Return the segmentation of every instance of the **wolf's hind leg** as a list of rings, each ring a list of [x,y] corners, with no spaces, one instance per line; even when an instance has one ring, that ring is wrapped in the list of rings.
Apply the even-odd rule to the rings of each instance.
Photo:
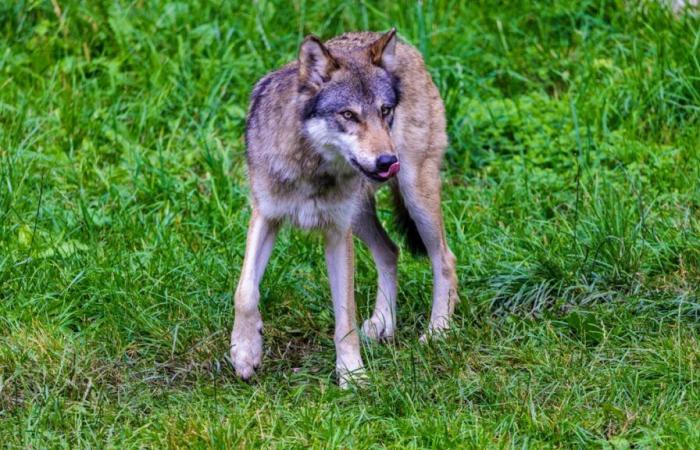
[[[451,316],[458,301],[456,267],[456,259],[447,244],[442,216],[440,198],[440,177],[439,164],[429,160],[421,166],[406,170],[402,169],[399,173],[399,186],[402,197],[412,219],[415,223],[431,261],[433,276],[433,301],[428,333],[422,336],[420,340],[425,340],[430,333],[439,332],[448,328]]]
[[[259,284],[263,275],[273,247],[277,231],[277,224],[271,222],[258,213],[254,207],[249,224],[246,247],[246,251],[238,285],[235,294],[235,313],[234,324],[231,336],[230,354],[232,363],[237,374],[244,379],[249,379],[262,362],[262,318],[258,309],[259,297]]]
[[[387,234],[376,214],[375,202],[374,197],[370,194],[361,206],[353,221],[353,233],[368,246],[374,260],[378,274],[378,288],[374,311],[371,317],[364,321],[362,329],[364,334],[372,340],[387,340],[392,338],[394,334],[396,321],[397,271],[397,264],[399,252],[398,248]]]

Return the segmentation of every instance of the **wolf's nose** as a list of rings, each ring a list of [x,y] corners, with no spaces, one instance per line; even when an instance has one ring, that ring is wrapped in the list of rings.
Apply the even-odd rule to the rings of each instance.
[[[376,168],[377,172],[384,172],[388,171],[390,167],[398,161],[397,156],[387,154],[383,154],[378,157],[376,161]]]

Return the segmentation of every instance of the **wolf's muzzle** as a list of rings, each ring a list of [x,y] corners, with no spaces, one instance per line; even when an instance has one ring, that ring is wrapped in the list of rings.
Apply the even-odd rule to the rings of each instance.
[[[375,162],[375,170],[367,170],[353,158],[351,162],[359,171],[369,178],[375,181],[382,182],[387,181],[398,173],[400,169],[400,164],[396,156],[392,155],[380,155]]]
[[[386,154],[382,154],[377,158],[376,163],[376,172],[387,172],[393,164],[397,163],[399,161],[395,155]]]
[[[376,163],[376,174],[380,177],[384,179],[388,179],[393,177],[400,169],[400,164],[396,156],[392,155],[385,154],[378,157]]]

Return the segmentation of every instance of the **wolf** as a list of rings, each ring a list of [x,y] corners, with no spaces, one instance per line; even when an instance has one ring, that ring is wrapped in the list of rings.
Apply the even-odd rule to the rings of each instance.
[[[354,267],[353,235],[368,246],[378,271],[378,290],[373,315],[362,324],[362,331],[370,340],[391,340],[396,328],[397,268],[399,250],[380,223],[375,210],[375,191],[384,184],[390,184],[397,208],[397,218],[406,235],[409,248],[429,255],[433,275],[432,310],[428,327],[421,340],[447,329],[458,299],[455,257],[447,244],[441,209],[440,166],[447,143],[445,111],[442,100],[418,50],[397,38],[395,27],[386,33],[350,32],[324,42],[314,36],[307,36],[300,45],[298,59],[258,80],[252,91],[245,129],[246,153],[252,208],[243,263],[235,295],[235,317],[231,336],[230,359],[237,375],[248,380],[261,364],[263,350],[259,287],[280,226],[286,222],[303,229],[318,230],[324,235],[326,263],[335,317],[336,372],[340,386],[346,387],[363,369],[353,289]]]

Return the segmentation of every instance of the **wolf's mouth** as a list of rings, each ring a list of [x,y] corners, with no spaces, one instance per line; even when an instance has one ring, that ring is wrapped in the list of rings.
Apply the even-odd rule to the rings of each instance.
[[[369,171],[365,169],[353,158],[349,161],[351,161],[352,165],[358,169],[362,174],[371,179],[378,182],[384,182],[392,178],[395,174],[399,172],[400,168],[399,162],[396,162],[390,166],[388,170],[383,172],[376,172]]]

